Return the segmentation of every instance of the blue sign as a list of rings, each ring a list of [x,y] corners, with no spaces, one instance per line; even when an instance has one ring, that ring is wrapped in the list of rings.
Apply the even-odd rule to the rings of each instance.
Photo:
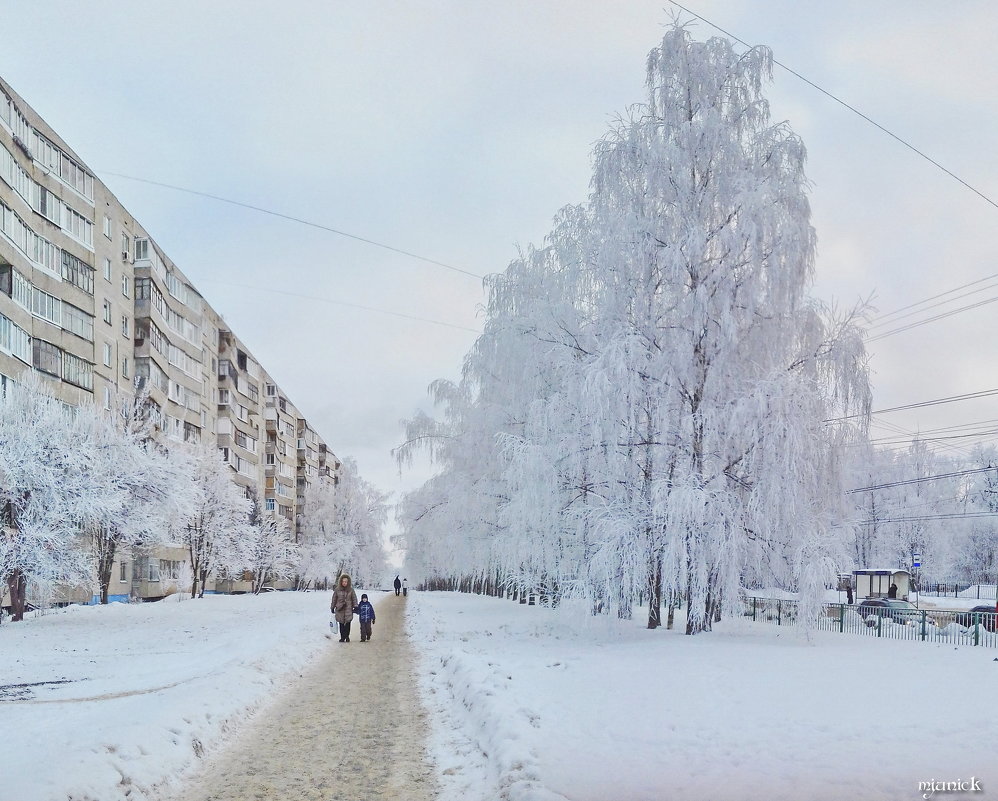
[[[921,568],[921,554],[915,551],[912,558],[912,564],[913,568]]]

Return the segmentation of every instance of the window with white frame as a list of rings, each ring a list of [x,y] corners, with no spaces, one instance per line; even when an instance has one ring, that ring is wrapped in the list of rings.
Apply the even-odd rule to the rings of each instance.
[[[80,387],[89,391],[93,391],[93,365],[89,362],[74,355],[67,352],[63,354],[63,380]]]
[[[121,373],[124,378],[129,378],[129,361],[128,357],[122,357],[122,364]]]
[[[104,277],[106,281],[111,282],[112,280],[112,261],[108,258],[104,258],[103,265],[103,271]]]
[[[110,410],[112,407],[112,395],[110,386],[105,386],[103,394],[104,396],[104,406],[105,410]]]
[[[112,323],[112,319],[111,304],[109,300],[105,299],[103,302],[103,319],[106,324],[111,325]]]
[[[130,280],[128,276],[122,276],[122,285],[121,289],[123,297],[130,297]]]
[[[62,302],[62,325],[64,329],[90,342],[94,341],[94,318],[88,313],[68,303]]]
[[[106,215],[103,218],[103,233],[106,238],[111,239],[111,218]]]
[[[112,347],[110,343],[105,342],[103,345],[103,363],[105,366],[110,367],[112,362]]]
[[[130,318],[126,315],[122,315],[122,324],[121,328],[123,337],[128,338],[130,334]]]
[[[130,257],[131,249],[131,244],[130,237],[126,233],[122,232],[121,237],[121,252],[122,258],[126,260]]]
[[[62,322],[62,303],[60,299],[43,291],[36,287],[32,287],[32,313],[36,316],[41,318],[55,325],[61,326]]]

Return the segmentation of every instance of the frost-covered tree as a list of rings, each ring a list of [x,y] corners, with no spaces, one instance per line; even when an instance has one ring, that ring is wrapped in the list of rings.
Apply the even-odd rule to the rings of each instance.
[[[193,577],[191,597],[203,597],[208,578],[220,572],[238,573],[247,567],[248,557],[246,550],[251,504],[242,489],[231,480],[229,467],[224,461],[219,450],[213,444],[205,443],[193,450],[192,461],[193,500],[188,515],[181,528],[181,538],[188,551]]]
[[[358,585],[381,574],[385,565],[383,529],[387,516],[387,501],[384,495],[359,476],[355,462],[348,458],[343,460],[335,480],[320,480],[311,487],[307,499],[303,524],[298,572],[306,583],[327,578],[334,578],[344,572],[350,573]]]
[[[245,543],[247,567],[253,574],[252,586],[254,594],[259,594],[268,580],[285,579],[293,576],[300,557],[298,546],[291,539],[290,527],[286,519],[273,512],[265,511],[258,495],[254,492],[251,501],[251,511]]]
[[[998,449],[993,445],[977,445],[971,453],[970,468],[983,471],[971,475],[966,482],[963,509],[964,513],[986,515],[967,519],[956,529],[952,553],[952,575],[975,583],[998,584]]]
[[[113,565],[121,551],[140,546],[151,547],[168,540],[183,516],[182,510],[190,507],[193,491],[188,454],[178,449],[168,450],[154,440],[154,421],[151,417],[147,393],[140,391],[136,396],[119,396],[110,414],[90,406],[80,413],[80,421],[89,423],[87,442],[91,442],[90,479],[106,484],[108,493],[117,501],[114,513],[95,517],[85,525],[90,534],[101,603],[106,604]]]
[[[786,124],[772,124],[762,88],[770,73],[773,56],[763,47],[738,55],[725,39],[694,42],[682,26],[674,26],[648,58],[647,99],[619,121],[597,146],[589,202],[562,211],[544,249],[530,250],[490,282],[485,332],[466,359],[461,383],[447,390],[443,421],[413,420],[400,456],[415,443],[429,442],[441,473],[402,504],[408,546],[429,569],[484,576],[498,569],[500,580],[586,598],[591,609],[626,616],[639,596],[650,600],[654,627],[663,597],[686,596],[689,634],[708,629],[724,603],[733,602],[746,575],[804,591],[813,606],[834,566],[833,523],[843,517],[841,447],[862,429],[848,413],[867,411],[869,392],[862,341],[854,313],[838,316],[808,295],[813,273],[815,236],[809,220],[803,146]],[[447,561],[430,564],[431,551]]]
[[[10,388],[0,402],[0,520],[3,526],[0,538],[0,575],[9,587],[14,621],[22,620],[29,580],[48,586],[61,583],[92,583],[85,537],[90,521],[113,517],[120,509],[112,478],[92,475],[92,461],[100,451],[92,430],[92,410],[74,411],[50,396],[38,376],[28,375],[25,381]]]

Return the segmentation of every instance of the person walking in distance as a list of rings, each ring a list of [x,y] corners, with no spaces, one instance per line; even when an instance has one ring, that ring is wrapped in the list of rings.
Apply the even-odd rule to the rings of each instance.
[[[349,637],[354,610],[357,605],[357,597],[348,574],[344,573],[340,576],[332,596],[331,609],[339,626],[340,636],[340,642],[349,642]]]
[[[360,603],[357,608],[357,613],[359,618],[361,634],[361,642],[370,641],[372,632],[372,626],[376,620],[375,611],[373,606],[368,599],[368,594],[362,594]]]
[[[398,575],[397,575],[394,580],[393,584],[395,591],[396,596],[399,596],[402,585],[402,583]]]
[[[403,596],[407,596],[407,591],[408,587],[407,583],[407,579],[402,580],[402,594]]]

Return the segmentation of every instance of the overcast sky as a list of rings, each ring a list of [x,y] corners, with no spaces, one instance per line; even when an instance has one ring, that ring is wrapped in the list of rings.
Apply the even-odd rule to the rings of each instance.
[[[644,60],[669,21],[668,0],[544,0],[380,2],[219,0],[175,0],[156,9],[123,0],[7,0],[0,8],[0,72],[104,180],[235,330],[339,456],[355,456],[364,477],[390,492],[413,486],[426,476],[425,467],[399,477],[388,452],[402,437],[399,421],[427,405],[426,386],[437,377],[456,378],[475,333],[332,304],[323,299],[374,307],[476,329],[483,297],[480,280],[312,228],[196,197],[110,176],[114,172],[193,188],[294,215],[482,274],[504,270],[520,245],[540,244],[558,207],[586,199],[591,150],[614,114],[643,99]],[[959,2],[772,0],[691,0],[684,4],[751,43],[769,44],[777,58],[865,112],[998,200],[998,5],[991,0]],[[813,210],[819,241],[817,295],[846,306],[873,294],[882,313],[998,272],[998,209],[798,79],[778,69],[770,93],[775,119],[787,119],[808,145]],[[876,408],[997,387],[997,303],[871,344]],[[991,403],[952,405],[889,418],[910,430],[998,417]],[[717,33],[698,22],[699,39]],[[267,287],[309,297],[266,294]]]

